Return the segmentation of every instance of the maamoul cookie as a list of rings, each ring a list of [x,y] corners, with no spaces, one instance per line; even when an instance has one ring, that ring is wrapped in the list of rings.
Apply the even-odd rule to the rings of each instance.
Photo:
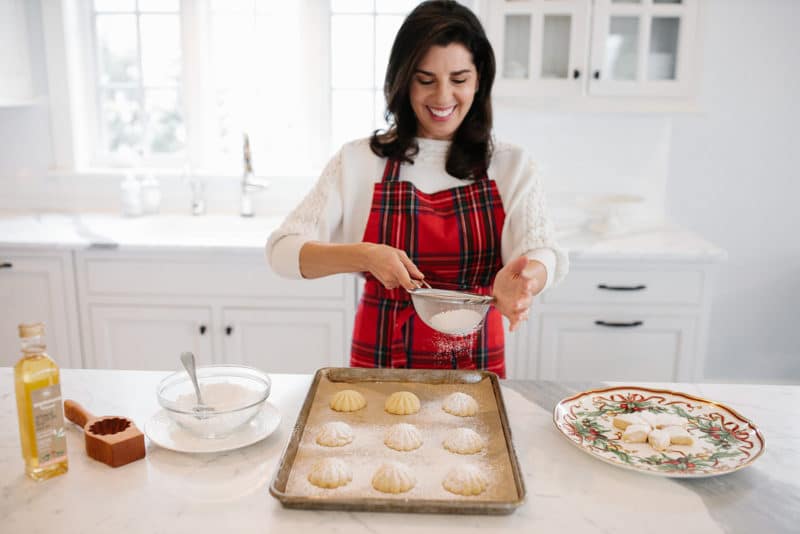
[[[658,429],[650,432],[647,439],[651,447],[657,450],[662,451],[667,449],[671,441],[670,434],[664,430]]]
[[[335,458],[326,458],[314,464],[308,476],[309,482],[317,487],[331,489],[346,485],[351,481],[353,477],[352,472],[349,467],[343,460]]]
[[[457,454],[474,454],[480,452],[485,446],[485,441],[481,436],[471,429],[462,427],[455,429],[448,434],[443,443],[444,448]]]
[[[670,426],[686,426],[689,422],[684,418],[673,414],[659,413],[643,412],[640,416],[644,421],[652,427],[659,429]]]
[[[448,491],[455,494],[467,496],[471,496],[478,495],[484,491],[488,485],[488,480],[479,467],[468,464],[461,464],[451,469],[446,475],[443,481],[443,487]]]
[[[391,426],[386,434],[384,441],[385,445],[390,448],[399,451],[410,451],[419,448],[423,442],[422,436],[419,430],[413,425],[405,423],[400,423]]]
[[[386,493],[390,493],[394,494],[407,492],[415,486],[416,482],[415,478],[408,467],[400,463],[394,462],[389,462],[381,465],[375,473],[372,479],[372,486],[377,490]]]
[[[621,437],[623,441],[631,443],[645,443],[651,430],[650,426],[646,424],[632,424],[627,426]]]
[[[347,423],[336,421],[332,421],[324,424],[317,435],[316,442],[320,445],[330,447],[338,447],[346,445],[353,441],[354,435],[352,428]]]
[[[366,400],[362,394],[354,390],[347,389],[337,392],[332,398],[330,404],[331,409],[341,412],[351,412],[356,411],[366,406]]]
[[[442,405],[444,411],[453,415],[464,417],[472,416],[478,413],[479,407],[477,401],[469,395],[461,392],[455,392],[446,397]]]
[[[693,438],[685,428],[678,426],[672,426],[662,429],[669,434],[671,444],[682,445],[691,445],[695,442]]]
[[[385,409],[387,413],[398,415],[408,415],[417,413],[420,408],[420,399],[414,394],[407,391],[401,391],[390,394],[385,403]]]
[[[630,425],[640,425],[647,424],[644,419],[638,415],[634,413],[628,413],[615,416],[613,420],[613,426],[617,428],[622,430],[626,430]]]

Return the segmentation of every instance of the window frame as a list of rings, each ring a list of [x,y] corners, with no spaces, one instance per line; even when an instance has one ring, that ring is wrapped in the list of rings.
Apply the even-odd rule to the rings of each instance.
[[[90,153],[90,166],[94,168],[130,168],[132,163],[135,168],[180,168],[191,161],[189,154],[189,145],[191,137],[186,119],[188,114],[187,95],[185,79],[187,70],[194,68],[186,61],[184,33],[186,15],[184,9],[195,2],[180,1],[177,15],[179,23],[181,55],[181,72],[176,90],[179,104],[178,108],[183,118],[186,131],[186,144],[182,153],[171,155],[155,155],[151,153],[140,159],[134,159],[114,154],[108,150],[102,120],[102,103],[99,95],[102,90],[99,73],[100,67],[100,54],[96,24],[98,13],[102,15],[132,15],[136,16],[137,56],[140,80],[135,88],[139,93],[138,101],[144,121],[143,134],[145,141],[147,137],[146,102],[146,86],[143,79],[142,54],[141,15],[159,15],[165,12],[141,11],[136,2],[134,12],[96,12],[92,0],[79,0],[87,22],[84,42],[81,48],[86,60],[85,76],[92,82],[87,84],[87,100],[86,111],[89,121],[87,145]]]
[[[208,78],[207,51],[210,45],[201,26],[208,13],[209,0],[181,0],[179,6],[181,57],[181,71],[179,95],[186,131],[185,154],[180,156],[160,156],[134,162],[102,152],[101,123],[99,64],[93,0],[56,0],[42,3],[43,30],[48,74],[52,156],[51,173],[61,175],[122,175],[133,166],[166,175],[181,175],[187,165],[193,169],[213,169],[204,156],[215,143],[212,127],[206,127],[211,115],[205,107],[214,89],[204,82]],[[320,63],[322,86],[319,90],[326,95],[319,104],[321,110],[320,129],[325,131],[312,143],[324,153],[319,157],[324,160],[339,147],[330,146],[334,136],[333,127],[332,40],[331,29],[333,12],[330,0],[318,0],[320,8],[312,13],[324,34],[318,37],[327,55]],[[360,13],[373,17],[372,62],[374,66],[377,50],[374,35],[377,16],[404,14],[397,12],[378,12],[373,1],[372,11]],[[209,171],[210,176],[238,176],[238,170],[222,171]],[[279,178],[265,165],[258,175]],[[378,124],[382,121],[374,104],[372,114]],[[373,87],[375,98],[382,92],[382,87]]]

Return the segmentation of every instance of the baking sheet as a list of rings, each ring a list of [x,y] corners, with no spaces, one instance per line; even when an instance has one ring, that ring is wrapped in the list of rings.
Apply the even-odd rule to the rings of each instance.
[[[482,513],[491,514],[510,513],[523,501],[525,491],[513,446],[497,377],[492,373],[476,371],[326,368],[318,370],[269,491],[287,507],[385,511]],[[448,470],[464,463],[478,465],[489,481],[487,489],[478,496],[462,496],[450,493],[441,484]],[[371,487],[372,477],[381,464],[388,461],[398,461],[409,467],[416,479],[416,485],[410,491],[396,495],[383,493]],[[347,485],[333,489],[319,488],[308,482],[307,476],[314,464],[325,457],[337,457],[347,462],[353,473],[353,480]],[[487,447],[477,455],[461,455],[447,451],[442,444],[448,433],[460,427],[472,428],[486,440]],[[390,449],[383,443],[385,435],[392,424],[413,423],[423,435],[423,446],[413,451],[403,452]],[[344,421],[353,428],[355,439],[345,447],[323,447],[314,441],[323,424],[331,421]],[[420,398],[421,408],[417,414],[402,416],[389,414],[383,409],[386,398],[395,391],[411,391]],[[473,417],[457,417],[443,411],[441,405],[446,396],[458,390],[476,398],[480,412]],[[366,397],[368,406],[356,412],[342,413],[330,409],[329,402],[335,392],[354,388]]]

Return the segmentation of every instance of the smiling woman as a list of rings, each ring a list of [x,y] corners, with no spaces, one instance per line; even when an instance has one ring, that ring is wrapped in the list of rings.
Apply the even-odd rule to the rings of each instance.
[[[479,21],[470,10],[453,1],[437,0],[421,3],[402,23],[392,46],[384,83],[388,129],[345,145],[331,160],[314,189],[270,237],[266,248],[272,268],[284,277],[313,278],[347,272],[362,272],[366,280],[354,327],[350,365],[362,367],[452,368],[487,369],[505,376],[503,315],[509,320],[511,330],[526,319],[533,297],[567,272],[567,257],[555,242],[553,228],[544,210],[543,194],[531,158],[520,148],[492,141],[491,91],[495,72],[494,54]],[[495,297],[481,328],[457,341],[447,339],[453,332],[436,331],[415,313],[407,291],[418,287],[423,279],[436,288],[464,291]]]

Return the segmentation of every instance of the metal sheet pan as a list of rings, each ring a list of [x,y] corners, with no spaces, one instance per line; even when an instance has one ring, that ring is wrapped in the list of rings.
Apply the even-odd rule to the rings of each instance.
[[[477,514],[510,514],[525,500],[525,489],[497,376],[493,373],[483,371],[336,368],[322,368],[316,373],[270,486],[270,493],[286,507],[310,509]],[[398,495],[384,494],[372,488],[370,473],[384,460],[395,460],[412,457],[421,479],[412,491]],[[440,487],[447,461],[453,463],[464,461],[486,465],[490,480],[489,488],[479,496],[467,497],[452,494]],[[313,460],[343,453],[355,458],[356,471],[352,483],[334,490],[324,490],[311,486],[306,478]],[[446,430],[460,426],[476,426],[487,439],[487,447],[479,456],[465,457],[444,451],[440,438]],[[426,443],[412,455],[406,456],[383,446],[382,434],[391,422],[413,422],[426,435]],[[354,447],[330,448],[316,445],[314,437],[322,423],[332,420],[344,420],[355,429]],[[383,411],[383,400],[389,393],[400,390],[414,391],[420,398],[424,407],[414,416],[393,416]],[[440,400],[453,391],[463,391],[477,398],[482,411],[474,417],[462,418],[443,413]],[[368,407],[352,414],[339,414],[328,407],[331,394],[342,389],[357,389],[367,396]]]

